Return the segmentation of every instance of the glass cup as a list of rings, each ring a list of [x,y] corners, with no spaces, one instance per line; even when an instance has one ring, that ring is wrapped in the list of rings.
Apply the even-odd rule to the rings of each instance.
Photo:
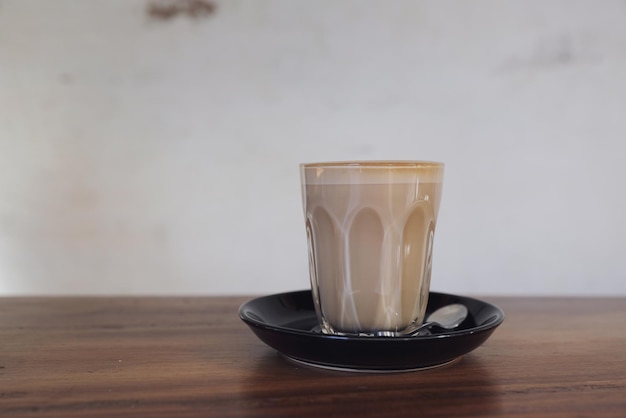
[[[300,164],[302,193],[308,243],[310,279],[315,308],[323,333],[335,335],[392,336],[401,334],[403,330],[423,322],[429,295],[434,234],[441,197],[444,167],[443,163],[420,161],[350,161]]]

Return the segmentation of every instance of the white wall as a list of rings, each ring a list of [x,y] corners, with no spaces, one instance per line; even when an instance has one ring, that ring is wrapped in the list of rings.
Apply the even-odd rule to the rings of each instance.
[[[428,159],[445,161],[447,168],[436,242],[432,288],[441,291],[477,294],[626,294],[625,152],[626,128],[626,2],[608,0],[404,1],[215,0],[213,13],[194,18],[183,13],[169,19],[155,17],[148,0],[1,0],[0,5],[0,294],[82,293],[112,294],[261,294],[309,287],[297,163],[320,160],[357,159]]]

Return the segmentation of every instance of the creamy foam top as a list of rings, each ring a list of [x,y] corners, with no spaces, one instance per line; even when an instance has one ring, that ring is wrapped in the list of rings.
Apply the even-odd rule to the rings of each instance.
[[[337,184],[356,184],[411,183],[439,183],[443,181],[444,163],[421,161],[354,161],[352,162],[332,162],[300,164],[301,179],[304,184],[323,184],[328,185]]]

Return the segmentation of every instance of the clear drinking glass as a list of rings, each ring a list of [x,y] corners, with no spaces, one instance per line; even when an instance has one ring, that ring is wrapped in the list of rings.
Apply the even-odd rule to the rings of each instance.
[[[351,161],[300,164],[303,203],[308,241],[311,286],[316,311],[323,333],[339,335],[382,335],[400,332],[411,325],[423,323],[430,288],[433,242],[442,189],[444,167],[443,163],[420,161]]]

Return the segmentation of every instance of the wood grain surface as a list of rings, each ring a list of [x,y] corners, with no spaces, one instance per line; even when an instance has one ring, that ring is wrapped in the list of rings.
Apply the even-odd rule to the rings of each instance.
[[[136,417],[330,417],[475,416],[626,417],[626,298],[483,298],[500,306],[506,313],[505,321],[485,344],[453,365],[429,371],[389,374],[338,373],[305,367],[288,362],[256,338],[238,318],[238,306],[249,298],[236,297],[108,298],[43,298],[0,298],[0,417]]]

